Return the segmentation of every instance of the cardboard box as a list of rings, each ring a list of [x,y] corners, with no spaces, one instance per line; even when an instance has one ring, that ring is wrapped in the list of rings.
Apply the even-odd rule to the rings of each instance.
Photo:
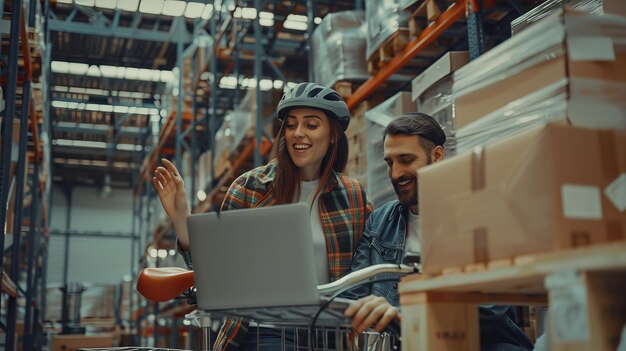
[[[413,102],[427,89],[435,83],[446,76],[455,71],[469,62],[469,56],[467,51],[460,51],[456,52],[448,52],[430,66],[414,79],[412,81],[412,87],[411,98]]]
[[[580,14],[565,10],[560,10],[493,49],[455,72],[453,89],[455,95],[456,129],[464,127],[486,115],[542,89],[561,84],[568,100],[567,116],[580,125],[604,128],[626,128],[626,109],[624,104],[626,93],[626,47],[622,44],[626,38],[626,18],[606,18],[602,16]],[[594,45],[590,45],[589,38],[594,33]],[[598,118],[597,122],[589,118],[590,114]]]
[[[109,334],[97,335],[64,335],[58,334],[53,336],[52,343],[52,351],[74,351],[83,348],[102,348],[115,346],[113,344],[113,338]]]
[[[445,268],[514,257],[521,255],[625,239],[626,215],[607,195],[607,187],[614,182],[621,182],[613,188],[626,187],[626,163],[625,158],[626,132],[588,129],[559,124],[549,124],[526,131],[511,138],[447,160],[419,170],[419,198],[424,273],[436,273]],[[615,191],[613,196],[623,204],[626,200]]]
[[[618,272],[588,272],[577,274],[570,272],[548,276],[546,280],[550,307],[548,332],[549,336],[549,349],[553,351],[617,350],[621,338],[623,343],[622,329],[626,322],[626,298],[626,273]]]

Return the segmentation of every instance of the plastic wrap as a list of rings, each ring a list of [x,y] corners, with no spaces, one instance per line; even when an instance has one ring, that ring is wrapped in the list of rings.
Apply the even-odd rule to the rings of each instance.
[[[416,3],[422,0],[400,0],[399,3],[399,8],[403,10],[405,10],[412,6]]]
[[[564,6],[569,6],[588,13],[601,15],[604,13],[603,6],[603,0],[548,0],[521,16],[511,22],[511,31],[512,35],[515,35],[532,24],[548,16]]]
[[[321,85],[331,87],[338,81],[363,81],[369,78],[366,59],[365,59],[367,28],[365,24],[365,11],[344,11],[326,15],[321,23],[314,32],[312,38],[313,58],[315,81]]]
[[[366,57],[369,58],[377,49],[381,47],[383,43],[401,28],[408,28],[408,22],[409,14],[401,10],[401,4],[402,0],[366,0],[365,5],[366,11],[367,33],[367,44]]]
[[[623,46],[626,39],[626,21],[623,17],[611,15],[601,16],[574,14],[563,11],[558,11],[502,43],[461,68],[454,73],[453,91],[455,98],[474,91],[527,70],[540,63],[550,60],[568,53],[578,57],[572,60],[585,61],[606,61],[607,57],[592,56],[594,51],[603,56],[606,48],[599,50],[597,46],[589,48],[578,45],[574,48],[572,39],[611,39],[616,46]]]
[[[461,68],[453,74],[453,92],[455,99],[462,96],[475,91],[524,71],[540,63],[562,55],[566,52],[563,43],[565,35],[565,29],[557,17],[547,21],[542,21],[497,46]]]
[[[567,121],[575,126],[608,129],[626,129],[626,84],[591,79],[577,78],[575,79],[564,79],[547,86],[509,104],[472,123],[456,132],[458,153],[468,152],[481,145],[488,144],[501,140],[537,125],[558,121]]]
[[[401,99],[401,94],[400,92],[364,114],[367,121],[367,138],[366,142],[367,156],[368,196],[376,208],[387,202],[397,198],[387,173],[387,165],[384,160],[383,139],[383,134],[386,127],[399,113],[397,106]],[[410,101],[410,93],[403,93],[407,95]]]
[[[368,197],[376,209],[388,201],[396,200],[396,196],[392,184],[389,179],[387,172],[387,165],[383,158],[383,135],[386,124],[384,125],[379,124],[382,120],[374,121],[368,120],[367,135],[367,163],[368,185]]]
[[[570,70],[564,72],[562,81],[551,81],[547,78],[544,87],[537,82],[520,81],[522,88],[526,83],[537,87],[534,92],[527,92],[504,105],[498,105],[492,110],[485,109],[485,115],[456,131],[458,153],[469,150],[474,146],[489,142],[523,129],[530,125],[560,118],[576,119],[576,124],[599,128],[603,126],[620,127],[626,115],[623,101],[626,101],[623,82],[611,83],[603,79],[609,75],[613,66],[618,65],[616,58],[622,57],[626,48],[626,20],[618,16],[599,16],[569,13],[561,10],[528,28],[455,72],[452,93],[457,106],[455,118],[459,118],[462,104],[480,99],[481,94],[486,94],[481,89],[513,77],[519,77],[541,64],[565,57]],[[581,74],[581,69],[573,70],[576,65],[605,60],[608,68],[604,73],[599,66],[588,63],[590,68]],[[606,46],[588,45],[605,42],[612,44]],[[584,80],[581,76],[597,77]],[[455,127],[460,124],[455,119]],[[510,80],[511,85],[518,81]]]
[[[422,93],[418,99],[418,111],[432,116],[440,125],[446,135],[446,142],[444,146],[446,156],[453,156],[456,152],[456,144],[454,118],[454,101],[452,93],[452,74],[434,84]]]

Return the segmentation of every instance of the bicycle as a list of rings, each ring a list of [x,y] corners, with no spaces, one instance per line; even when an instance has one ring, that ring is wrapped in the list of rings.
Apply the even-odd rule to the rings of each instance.
[[[400,276],[421,272],[418,265],[377,264],[349,274],[336,281],[318,286],[318,293],[323,297],[321,304],[313,309],[307,306],[291,306],[233,309],[214,311],[201,311],[196,309],[184,317],[202,330],[201,350],[212,350],[211,335],[212,320],[235,317],[247,320],[252,328],[257,327],[257,350],[261,350],[258,337],[260,328],[273,328],[281,333],[281,350],[333,351],[354,350],[383,351],[400,350],[399,326],[392,326],[382,333],[366,332],[356,336],[351,329],[349,321],[343,315],[342,310],[351,301],[339,296],[345,292],[361,285],[386,280],[397,280]],[[160,268],[146,268],[140,272],[137,283],[137,290],[147,299],[156,302],[164,302],[179,298],[186,299],[189,304],[195,305],[194,271],[175,267],[164,267]],[[115,348],[98,350],[132,351],[139,350],[158,350],[154,348]]]

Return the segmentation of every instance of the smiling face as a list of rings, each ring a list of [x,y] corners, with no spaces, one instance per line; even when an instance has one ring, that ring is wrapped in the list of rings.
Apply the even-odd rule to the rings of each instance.
[[[406,205],[410,206],[412,212],[418,214],[418,193],[417,170],[425,166],[442,157],[443,151],[442,147],[436,147],[430,152],[424,149],[419,136],[411,135],[386,135],[384,143],[384,158],[388,166],[388,174],[400,202]]]
[[[290,157],[293,162],[300,170],[301,180],[311,180],[318,179],[320,175],[320,169],[322,161],[328,150],[331,140],[331,128],[329,120],[325,113],[316,109],[304,108],[296,108],[289,111],[286,119],[284,131],[285,143]]]

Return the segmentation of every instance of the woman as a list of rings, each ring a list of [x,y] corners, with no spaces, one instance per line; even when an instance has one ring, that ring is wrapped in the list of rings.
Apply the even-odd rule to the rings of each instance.
[[[318,265],[318,280],[320,284],[337,279],[349,272],[352,255],[364,229],[365,222],[372,209],[366,198],[365,189],[357,180],[341,175],[347,161],[348,149],[345,133],[350,120],[350,112],[342,98],[334,90],[312,83],[300,83],[284,94],[278,105],[277,117],[282,123],[268,164],[244,173],[232,183],[222,205],[222,210],[260,207],[299,202],[305,202],[311,205],[311,224]],[[191,258],[188,251],[189,243],[186,219],[189,213],[183,182],[175,167],[168,160],[163,160],[165,167],[157,167],[153,181],[165,210],[172,221],[178,237],[179,250],[191,268]],[[240,345],[242,338],[232,336],[232,331],[246,328],[245,324],[227,320],[216,342],[216,349]]]

